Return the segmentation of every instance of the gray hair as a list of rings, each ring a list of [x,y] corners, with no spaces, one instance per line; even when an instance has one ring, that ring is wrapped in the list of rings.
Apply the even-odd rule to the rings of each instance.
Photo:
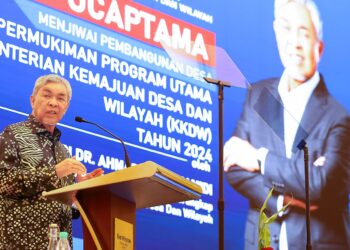
[[[305,6],[309,12],[318,37],[318,39],[322,40],[323,36],[323,24],[322,22],[320,13],[317,6],[313,0],[275,0],[274,12],[275,18],[276,19],[277,17],[279,8],[289,3],[293,2],[301,4]]]
[[[67,90],[68,96],[68,101],[69,103],[72,97],[72,89],[70,83],[64,78],[55,74],[47,74],[49,75],[44,75],[38,78],[35,83],[32,94],[32,96],[35,96],[38,92],[40,88],[47,84],[51,82],[56,83],[60,83],[64,84]]]

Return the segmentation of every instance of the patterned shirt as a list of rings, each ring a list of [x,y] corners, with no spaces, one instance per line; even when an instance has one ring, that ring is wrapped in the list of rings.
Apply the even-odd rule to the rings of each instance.
[[[26,121],[10,125],[0,134],[0,249],[47,249],[49,224],[54,223],[58,224],[61,231],[67,231],[71,238],[71,208],[58,202],[49,200],[42,196],[42,192],[51,190],[72,184],[75,181],[73,175],[59,179],[56,174],[55,167],[56,164],[69,157],[69,152],[59,141],[61,133],[56,127],[52,136],[41,123],[38,122],[34,116],[29,116]]]

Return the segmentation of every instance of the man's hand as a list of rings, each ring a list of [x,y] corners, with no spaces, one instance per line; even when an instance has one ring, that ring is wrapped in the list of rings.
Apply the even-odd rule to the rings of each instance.
[[[260,170],[257,158],[258,153],[256,148],[252,146],[249,142],[241,139],[237,137],[233,136],[225,143],[224,150],[224,171],[228,171],[230,167],[234,166],[238,166],[250,172],[255,172]]]
[[[325,156],[322,156],[318,158],[314,161],[313,165],[316,167],[321,167],[325,165],[326,161],[326,160]]]
[[[290,203],[289,207],[296,207],[302,209],[302,210],[306,210],[306,206],[305,202],[302,201],[285,194],[284,196],[284,200],[283,201],[284,205]],[[310,202],[310,210],[311,212],[317,210],[319,208],[318,205],[312,204]]]
[[[86,167],[80,162],[75,159],[75,157],[71,157],[73,158],[68,158],[64,160],[56,165],[56,173],[59,178],[61,178],[67,176],[71,174],[85,174],[86,172]]]
[[[96,169],[89,173],[85,175],[78,174],[76,178],[76,181],[79,182],[87,180],[93,178],[100,176],[105,172],[100,168],[99,168],[97,169]]]

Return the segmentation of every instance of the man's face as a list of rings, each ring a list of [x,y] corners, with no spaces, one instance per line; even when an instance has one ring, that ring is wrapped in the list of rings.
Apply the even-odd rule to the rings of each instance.
[[[32,113],[36,118],[40,122],[44,125],[47,130],[52,133],[57,123],[61,120],[67,109],[69,105],[68,96],[67,90],[65,84],[59,83],[50,82],[40,88],[35,96],[31,96],[30,98],[32,109]]]
[[[304,82],[311,78],[317,69],[317,65],[321,55],[323,47],[323,43],[318,40],[314,25],[313,25],[309,11],[302,5],[297,3],[296,3],[289,3],[279,8],[274,25],[275,33],[280,57],[289,77],[300,83]]]

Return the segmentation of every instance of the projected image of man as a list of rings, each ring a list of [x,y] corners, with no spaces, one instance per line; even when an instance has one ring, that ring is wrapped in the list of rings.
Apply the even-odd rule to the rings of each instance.
[[[285,204],[291,201],[289,208],[270,226],[272,248],[277,249],[305,249],[306,243],[304,154],[296,146],[304,138],[309,148],[311,219],[311,243],[313,249],[350,249],[350,233],[348,201],[350,158],[350,120],[348,112],[331,96],[327,89],[324,78],[317,70],[324,47],[322,39],[322,24],[318,10],[314,2],[307,0],[275,0],[275,19],[273,24],[280,58],[285,70],[280,78],[267,79],[254,84],[249,92],[239,121],[233,135],[227,142],[224,149],[224,166],[228,180],[232,187],[248,199],[250,207],[246,224],[245,239],[245,249],[257,249],[259,210],[271,187],[275,186],[275,191],[268,203],[268,214],[273,214]]]

